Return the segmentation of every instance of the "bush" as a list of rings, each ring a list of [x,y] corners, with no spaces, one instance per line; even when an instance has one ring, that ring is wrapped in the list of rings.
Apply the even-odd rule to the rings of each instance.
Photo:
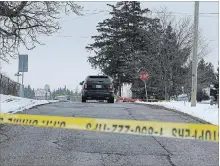
[[[200,102],[203,100],[209,100],[209,96],[205,93],[207,92],[205,92],[201,89],[198,89],[197,94],[197,101]]]
[[[0,73],[0,93],[2,94],[9,95],[18,96],[20,84],[14,81]]]

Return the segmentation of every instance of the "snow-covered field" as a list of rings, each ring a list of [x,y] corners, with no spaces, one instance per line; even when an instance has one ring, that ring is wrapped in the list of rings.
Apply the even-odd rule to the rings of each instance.
[[[56,102],[58,101],[56,100],[36,100],[24,98],[8,95],[6,95],[0,94],[0,113],[15,113],[19,111],[25,111],[23,110],[29,109],[35,106],[49,103]]]
[[[204,120],[215,125],[219,125],[218,121],[219,119],[219,115],[218,117],[219,111],[217,105],[212,105],[205,103],[197,103],[196,107],[191,107],[191,103],[189,102],[178,101],[162,102],[144,102],[136,101],[136,103],[140,103],[152,105],[156,105],[163,106],[167,108],[174,109],[181,112],[186,113],[193,116]]]

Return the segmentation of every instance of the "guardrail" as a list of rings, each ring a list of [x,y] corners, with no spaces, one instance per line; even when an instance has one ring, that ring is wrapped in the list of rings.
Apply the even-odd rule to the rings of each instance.
[[[0,73],[0,94],[10,95],[17,96],[19,95],[19,91],[20,85],[19,83],[14,81]]]

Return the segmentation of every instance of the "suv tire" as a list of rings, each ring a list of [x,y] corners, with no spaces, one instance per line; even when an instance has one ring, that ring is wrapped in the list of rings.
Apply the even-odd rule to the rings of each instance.
[[[85,97],[82,97],[82,102],[85,103],[86,101]]]
[[[114,103],[114,97],[111,97],[108,101],[108,103]]]

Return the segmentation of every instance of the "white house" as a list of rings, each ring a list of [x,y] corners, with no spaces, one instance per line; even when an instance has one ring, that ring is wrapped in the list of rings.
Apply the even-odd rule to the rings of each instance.
[[[189,101],[188,95],[186,94],[180,94],[182,95],[178,95],[177,100],[178,101]]]
[[[50,92],[44,89],[37,88],[39,89],[35,90],[35,99],[40,100],[46,100],[50,99],[50,95],[51,96]]]
[[[121,91],[122,91],[121,94],[122,92],[121,97],[130,98],[132,97],[132,93],[130,89],[131,88],[131,84],[123,84]]]

